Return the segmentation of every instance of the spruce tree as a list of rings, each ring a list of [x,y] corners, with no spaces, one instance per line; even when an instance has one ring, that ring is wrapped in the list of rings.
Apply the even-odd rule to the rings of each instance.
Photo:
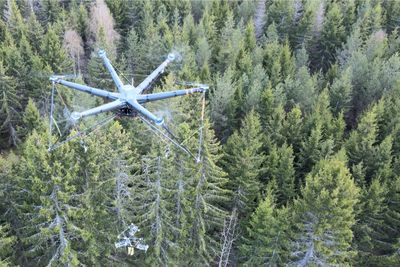
[[[316,58],[310,60],[314,63],[313,65],[315,68],[315,65],[319,67],[325,72],[335,60],[337,50],[341,48],[341,46],[345,39],[345,29],[343,25],[343,17],[339,8],[339,5],[334,2],[331,4],[329,4],[322,28],[321,34],[318,46],[316,53],[311,53],[311,55]]]
[[[368,182],[374,177],[382,175],[388,176],[390,174],[386,168],[390,168],[392,160],[391,154],[392,146],[392,139],[389,135],[381,144],[376,144],[378,132],[378,120],[377,122],[378,111],[385,102],[381,102],[374,106],[362,116],[356,130],[351,133],[346,143],[347,152],[349,156],[349,162],[350,166],[356,165],[362,162],[365,169],[365,181]]]
[[[233,71],[230,67],[223,75],[216,77],[216,83],[215,87],[211,89],[211,93],[212,97],[210,103],[211,113],[211,117],[214,124],[214,127],[218,136],[223,139],[230,135],[230,124],[234,118],[234,112],[236,109],[236,104],[234,100],[234,94],[236,85],[233,80]]]
[[[279,209],[275,206],[273,192],[269,191],[265,199],[261,201],[257,208],[253,213],[250,219],[249,225],[246,229],[246,234],[244,234],[243,243],[240,247],[241,258],[244,266],[277,266],[285,264],[287,260],[288,233],[289,227],[287,223],[289,219],[288,208],[283,208]]]
[[[71,63],[67,57],[67,53],[62,47],[61,43],[60,38],[57,34],[56,25],[50,25],[47,31],[42,40],[40,48],[40,54],[46,64],[50,66],[53,72],[58,73],[62,73],[69,70]]]
[[[349,104],[350,106],[352,88],[351,79],[351,70],[348,68],[342,72],[340,76],[334,80],[329,92],[330,96],[330,101],[331,107],[333,114],[338,115],[341,111],[345,113],[349,110]]]
[[[195,265],[209,264],[216,255],[216,253],[220,248],[218,244],[222,230],[224,220],[227,215],[226,210],[231,197],[231,193],[227,187],[228,181],[226,173],[217,164],[223,154],[208,121],[206,120],[203,130],[203,143],[200,148],[199,161],[195,166],[192,162],[188,167],[190,171],[187,176],[192,177],[188,185],[190,188],[190,199],[191,203],[188,215],[189,222],[188,235],[188,239],[191,240],[187,245],[190,249],[188,254],[184,252],[183,254],[193,258],[190,262]],[[186,160],[193,161],[190,158]]]
[[[79,244],[86,241],[87,233],[82,229],[80,224],[84,217],[81,195],[82,186],[79,175],[79,164],[76,160],[74,151],[67,145],[52,153],[47,152],[47,132],[38,133],[34,131],[28,138],[23,147],[21,160],[17,168],[15,178],[18,190],[25,190],[24,194],[20,196],[16,195],[17,210],[20,220],[21,230],[18,237],[23,243],[23,256],[33,264],[38,265],[44,263],[49,265],[70,264],[74,266],[79,265]]]
[[[223,159],[223,164],[230,180],[229,187],[233,192],[233,197],[232,208],[237,208],[240,216],[246,218],[251,211],[253,211],[259,200],[260,188],[259,180],[261,173],[261,167],[265,159],[265,157],[261,150],[263,137],[258,114],[251,110],[247,115],[242,122],[241,130],[234,132],[230,138],[229,138],[225,147],[225,155]]]
[[[10,263],[10,256],[12,255],[11,250],[12,252],[12,246],[15,241],[15,237],[9,235],[10,227],[8,224],[0,224],[0,265],[3,266],[7,267],[8,266],[12,266]]]
[[[285,143],[280,148],[275,145],[270,149],[269,153],[266,158],[266,162],[265,166],[266,170],[265,176],[269,181],[273,181],[277,187],[276,192],[277,204],[284,204],[290,201],[294,198],[295,194],[295,179],[294,158],[293,149]]]
[[[398,252],[399,247],[400,231],[400,204],[400,178],[398,177],[388,183],[388,189],[389,187],[387,198],[388,208],[384,215],[384,228],[386,233],[384,241],[385,245],[386,245],[384,251],[381,252],[384,258],[388,260],[388,265],[395,265],[400,262],[400,258]]]
[[[18,112],[21,108],[18,98],[16,87],[16,82],[14,78],[7,75],[4,66],[0,63],[0,117],[2,122],[0,126],[1,134],[1,147],[7,147],[10,145],[16,145],[18,140],[17,132],[16,131],[19,120],[19,114]]]
[[[346,166],[344,151],[342,151],[332,158],[321,160],[306,178],[306,183],[302,190],[302,197],[296,200],[294,204],[295,220],[295,235],[292,242],[291,256],[292,256],[291,264],[302,266],[315,265],[350,265],[354,253],[351,248],[352,236],[353,238],[352,228],[355,223],[355,205],[358,200],[358,189],[353,180],[349,171]]]
[[[43,122],[38,109],[37,108],[33,100],[29,99],[23,115],[22,118],[23,126],[22,126],[18,128],[18,132],[21,137],[27,137],[35,129],[40,132],[44,132],[46,129],[46,124]]]
[[[380,251],[385,249],[386,245],[383,241],[385,237],[384,214],[387,209],[387,204],[385,200],[388,192],[386,184],[381,182],[379,179],[373,179],[368,187],[368,185],[363,187],[361,192],[359,204],[357,206],[357,223],[354,227],[354,247],[357,249],[358,255],[355,262],[360,265],[367,265],[377,263]]]
[[[27,32],[27,25],[24,20],[22,16],[18,6],[15,0],[10,0],[6,2],[8,6],[6,11],[5,9],[5,19],[8,25],[8,29],[9,29],[14,39],[18,42],[24,34],[25,36]]]

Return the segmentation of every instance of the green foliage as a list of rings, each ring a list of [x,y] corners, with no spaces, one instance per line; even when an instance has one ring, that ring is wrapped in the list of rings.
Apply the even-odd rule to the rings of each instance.
[[[314,68],[321,69],[325,72],[335,60],[337,50],[341,48],[341,46],[345,39],[345,29],[343,25],[343,17],[338,5],[334,2],[328,5],[324,19],[321,32],[319,37],[316,41],[315,48],[314,46],[310,55],[312,55],[311,61]]]
[[[358,200],[358,194],[359,190],[356,186],[346,165],[345,159],[343,151],[331,158],[321,160],[306,178],[306,183],[302,190],[302,197],[296,200],[294,204],[295,220],[295,225],[296,229],[292,243],[291,253],[292,259],[292,264],[309,265],[327,265],[332,264],[345,265],[349,265],[354,254],[351,248],[351,244],[353,235],[351,230],[356,221],[355,218],[354,206]]]
[[[162,0],[157,2],[141,0],[55,1],[0,0],[0,201],[0,265],[17,266],[78,266],[206,266],[210,265],[279,266],[290,265],[399,266],[400,237],[399,233],[400,111],[399,1],[352,0],[344,1],[214,1]],[[147,106],[156,114],[163,114],[170,129],[196,157],[197,162],[170,143],[165,144],[144,125],[129,117],[61,147],[51,153],[47,152],[48,142],[57,138],[48,134],[50,84],[48,79],[51,74],[69,74],[78,64],[80,77],[76,81],[112,91],[116,89],[109,74],[97,54],[97,49],[105,49],[118,73],[122,73],[136,86],[173,51],[179,55],[148,91],[164,91],[179,87],[174,81],[198,82],[209,85],[204,123],[200,126],[198,97],[175,98]],[[137,235],[150,247],[146,254],[136,250],[133,256],[113,246],[118,236],[132,222],[142,229]],[[78,103],[104,104],[103,98],[78,98]],[[79,46],[79,63],[71,51],[73,45]],[[88,119],[95,123],[104,116]],[[200,130],[204,141],[199,144]],[[82,110],[79,104],[72,109]]]
[[[41,43],[40,50],[41,57],[42,57],[45,64],[49,65],[52,71],[56,73],[61,73],[68,70],[70,66],[70,62],[67,57],[67,53],[62,47],[61,42],[56,29],[56,25],[50,25],[47,32],[44,36]]]
[[[253,110],[243,119],[241,129],[233,133],[231,137],[229,138],[225,147],[225,155],[223,160],[223,164],[228,174],[230,180],[229,187],[233,192],[233,199],[232,206],[237,208],[241,216],[247,216],[248,212],[253,210],[257,204],[259,199],[260,188],[259,179],[262,171],[261,167],[265,159],[265,157],[261,151],[263,138],[259,117]]]
[[[1,253],[0,254],[0,265],[3,266],[10,266],[8,260],[8,255],[11,255],[12,247],[12,246],[15,241],[15,237],[11,236],[9,236],[8,232],[10,228],[9,225],[0,225],[0,241],[1,239],[0,248]]]
[[[287,257],[286,252],[288,243],[287,240],[287,233],[289,226],[285,223],[289,218],[287,208],[278,209],[275,207],[273,194],[270,190],[266,197],[259,205],[252,215],[246,233],[243,243],[240,247],[241,256],[246,260],[243,263],[244,266],[259,266],[263,265],[272,266],[277,266],[283,264],[287,261]]]
[[[291,146],[285,144],[278,148],[275,144],[270,150],[267,156],[266,161],[266,173],[265,175],[268,180],[273,181],[276,185],[277,189],[276,190],[277,200],[279,204],[283,204],[289,201],[295,197],[295,178],[294,159],[293,150]]]

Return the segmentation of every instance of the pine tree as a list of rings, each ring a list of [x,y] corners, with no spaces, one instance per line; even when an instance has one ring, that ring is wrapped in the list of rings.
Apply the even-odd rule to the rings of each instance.
[[[361,30],[361,35],[364,40],[368,39],[369,36],[376,31],[377,31],[382,28],[382,8],[381,3],[377,2],[378,3],[375,3],[371,1],[367,1],[359,8],[361,9],[361,13],[359,16],[359,20],[358,22],[360,26]]]
[[[87,41],[88,39],[89,20],[87,19],[89,18],[88,13],[82,2],[79,6],[79,8],[76,13],[77,14],[76,29],[84,41]]]
[[[294,60],[292,56],[290,47],[288,41],[286,41],[284,45],[282,47],[280,60],[281,66],[281,76],[283,80],[290,76],[294,76],[295,71]]]
[[[318,1],[307,1],[303,3],[297,2],[295,6],[296,11],[294,17],[294,25],[290,34],[290,43],[292,48],[298,48],[309,41],[311,40],[312,34],[311,32],[313,24],[316,18],[316,13]]]
[[[306,140],[306,141],[302,142],[302,145],[299,157],[300,168],[300,172],[304,175],[311,171],[314,165],[322,159],[332,154],[334,144],[332,139],[324,139],[322,131],[322,125],[318,122],[314,129],[312,129],[310,134]]]
[[[384,258],[388,259],[388,265],[395,265],[400,262],[400,258],[397,252],[399,248],[399,243],[400,233],[399,229],[400,219],[400,182],[400,178],[398,177],[388,183],[389,187],[387,198],[388,208],[384,216],[385,233],[385,237],[384,241],[386,246],[382,254]]]
[[[106,1],[108,7],[109,7],[112,14],[116,22],[116,29],[118,29],[122,33],[126,31],[128,27],[127,18],[128,14],[127,13],[128,9],[127,8],[127,2],[122,0],[113,1],[107,0]]]
[[[132,173],[136,173],[139,169],[136,151],[131,145],[129,141],[131,136],[124,131],[119,123],[113,123],[109,127],[105,127],[100,131],[93,133],[90,137],[83,139],[77,144],[75,149],[80,166],[79,175],[81,178],[84,191],[82,193],[82,204],[85,210],[86,215],[82,223],[83,228],[87,231],[86,241],[80,248],[88,252],[83,254],[81,260],[90,265],[109,265],[114,263],[109,257],[119,257],[120,253],[111,247],[117,240],[117,236],[132,223],[141,226],[141,222],[135,217],[136,207],[135,199],[139,193],[132,190],[137,186],[133,180]]]
[[[11,153],[4,156],[0,156],[0,197],[2,201],[0,205],[0,266],[12,266],[15,262],[15,248],[14,246],[16,242],[15,229],[15,225],[11,226],[14,221],[15,217],[15,213],[13,211],[12,196],[11,192],[13,187],[14,182],[12,169],[18,161],[18,157]]]
[[[297,199],[294,204],[296,233],[292,243],[292,249],[291,254],[293,258],[291,264],[302,266],[315,265],[350,265],[352,257],[354,254],[351,249],[351,243],[353,235],[351,230],[356,221],[354,210],[358,197],[358,190],[346,165],[344,153],[342,150],[339,154],[332,158],[321,160],[306,178],[306,184],[302,189],[302,198]]]
[[[284,136],[285,140],[287,144],[292,146],[295,153],[297,153],[300,149],[302,138],[303,125],[302,124],[303,122],[302,113],[299,107],[297,106],[293,108],[287,113],[287,114],[282,126],[281,135]]]

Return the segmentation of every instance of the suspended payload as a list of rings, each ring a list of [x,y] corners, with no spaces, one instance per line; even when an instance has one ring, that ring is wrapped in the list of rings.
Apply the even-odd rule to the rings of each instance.
[[[134,248],[147,252],[149,246],[143,243],[143,238],[141,238],[135,237],[135,234],[141,230],[136,226],[137,225],[132,224],[130,226],[119,235],[118,236],[118,240],[119,241],[115,242],[115,246],[118,250],[118,248],[123,248],[127,247],[128,249],[128,255],[133,255],[134,253]]]
[[[176,54],[170,53],[164,62],[163,62],[136,87],[131,84],[124,84],[119,77],[107,56],[105,50],[100,50],[98,54],[107,69],[111,75],[112,79],[119,92],[112,92],[65,80],[63,76],[54,75],[49,78],[52,83],[52,90],[50,110],[50,132],[49,151],[52,151],[66,142],[76,138],[85,136],[112,120],[117,116],[139,117],[144,122],[154,131],[160,134],[159,136],[167,141],[171,142],[179,148],[199,161],[200,153],[196,156],[192,153],[181,143],[177,139],[165,123],[163,118],[157,116],[144,107],[143,104],[150,102],[197,93],[203,93],[202,115],[201,122],[203,122],[205,93],[208,89],[208,85],[191,83],[182,83],[191,88],[164,92],[145,94],[143,93],[164,71],[168,64],[175,60]],[[57,90],[55,86],[59,84],[65,86],[74,90],[105,98],[110,101],[102,105],[82,111],[75,111],[63,110],[63,123],[66,125],[77,125],[82,119],[107,112],[112,112],[112,116],[97,122],[83,131],[76,129],[77,133],[60,142],[52,143],[51,136],[56,129],[60,137],[64,134],[60,130],[57,120],[54,115],[54,97]]]

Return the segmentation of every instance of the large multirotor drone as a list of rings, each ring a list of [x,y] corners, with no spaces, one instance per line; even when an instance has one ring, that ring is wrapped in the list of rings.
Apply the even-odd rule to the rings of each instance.
[[[143,94],[144,90],[148,89],[153,82],[157,79],[159,75],[163,73],[168,64],[175,60],[176,54],[172,53],[168,54],[167,59],[162,63],[136,87],[130,84],[124,84],[119,77],[107,56],[105,50],[101,50],[97,53],[102,60],[105,66],[110,73],[117,88],[119,92],[112,92],[64,80],[62,76],[55,75],[50,77],[54,89],[55,84],[60,84],[75,90],[87,93],[105,98],[112,101],[107,103],[87,110],[82,112],[72,112],[69,116],[69,120],[74,124],[84,118],[105,112],[112,111],[119,115],[128,116],[138,116],[147,123],[152,123],[165,129],[171,135],[173,135],[166,126],[163,118],[155,115],[143,106],[145,103],[174,97],[187,95],[195,93],[205,93],[208,89],[208,85],[189,83],[184,83],[195,87],[179,90],[164,92]],[[171,141],[190,154],[187,149],[179,144],[175,143],[173,139],[166,137]],[[51,110],[50,119],[50,128],[54,119]],[[53,103],[52,108],[53,111]]]
[[[175,54],[171,53],[168,55],[167,59],[136,87],[129,84],[123,84],[107,56],[105,50],[101,50],[97,53],[102,59],[106,68],[110,73],[115,84],[119,92],[111,92],[101,89],[91,87],[84,85],[71,82],[62,79],[57,76],[53,76],[49,79],[54,83],[63,85],[72,89],[88,93],[97,96],[106,98],[113,101],[82,112],[71,112],[71,119],[76,122],[82,118],[113,110],[118,110],[121,114],[130,116],[138,113],[145,117],[156,124],[162,126],[164,122],[163,118],[156,116],[144,107],[142,105],[143,103],[196,93],[204,93],[208,88],[208,86],[200,84],[199,86],[192,88],[181,90],[148,94],[142,94],[161,73],[163,73],[168,64],[175,60]]]

